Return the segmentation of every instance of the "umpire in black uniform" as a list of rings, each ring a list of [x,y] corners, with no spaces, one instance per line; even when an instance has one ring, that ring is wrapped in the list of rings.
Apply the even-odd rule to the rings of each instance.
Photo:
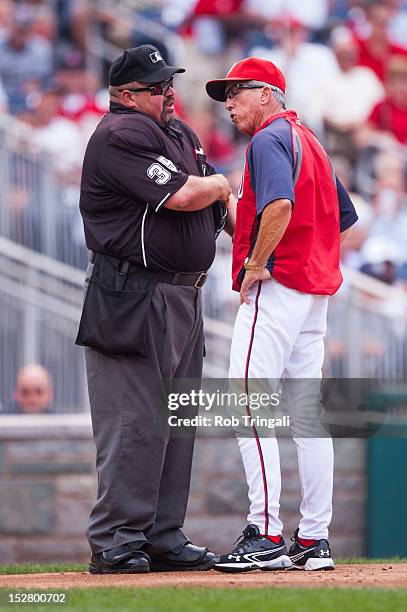
[[[97,500],[92,510],[87,534],[92,552],[91,573],[132,573],[152,570],[209,569],[213,563],[214,554],[190,543],[182,531],[189,489],[194,436],[176,435],[169,426],[164,381],[201,378],[204,346],[202,319],[201,289],[215,254],[215,235],[222,225],[222,202],[229,202],[230,188],[228,181],[208,166],[196,135],[182,122],[174,119],[174,74],[185,70],[167,65],[154,46],[145,45],[122,52],[109,71],[110,111],[104,116],[90,139],[84,160],[80,203],[87,245],[92,252],[86,283],[87,289],[77,342],[86,347],[86,362],[93,429],[97,452],[98,491]],[[196,408],[191,407],[186,416],[194,416]]]

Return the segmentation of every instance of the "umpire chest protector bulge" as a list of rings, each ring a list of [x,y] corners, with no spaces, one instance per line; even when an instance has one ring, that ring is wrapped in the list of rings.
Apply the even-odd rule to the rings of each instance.
[[[182,121],[174,121],[168,126],[160,125],[147,115],[127,109],[117,104],[112,104],[111,111],[104,116],[90,139],[85,156],[82,178],[80,207],[84,222],[86,242],[89,249],[135,263],[146,268],[176,272],[197,272],[209,269],[215,254],[215,230],[212,208],[187,213],[165,209],[165,202],[184,185],[189,175],[199,175],[201,170],[195,152],[200,150],[200,144],[194,133]]]

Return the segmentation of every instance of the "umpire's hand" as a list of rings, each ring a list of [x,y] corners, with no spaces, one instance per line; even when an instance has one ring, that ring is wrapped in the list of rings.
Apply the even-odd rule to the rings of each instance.
[[[228,180],[224,175],[220,174],[216,174],[211,177],[216,179],[219,182],[221,191],[218,200],[225,202],[226,206],[232,191],[232,190]]]

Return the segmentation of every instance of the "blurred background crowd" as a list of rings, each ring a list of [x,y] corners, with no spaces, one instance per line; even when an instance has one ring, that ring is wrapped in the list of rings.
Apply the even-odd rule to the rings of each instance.
[[[248,55],[255,55],[273,60],[286,74],[288,107],[296,109],[300,117],[320,138],[331,156],[338,176],[352,193],[360,220],[345,248],[343,256],[346,263],[391,284],[407,282],[406,144],[407,140],[407,0],[267,0],[123,0],[119,2],[87,2],[83,0],[0,0],[0,103],[2,112],[17,118],[32,132],[31,145],[49,153],[55,168],[70,186],[63,195],[61,206],[75,207],[81,164],[87,140],[108,105],[106,84],[110,53],[113,57],[115,49],[151,42],[157,46],[168,61],[177,61],[188,68],[187,75],[178,78],[178,115],[189,122],[198,133],[210,161],[219,171],[227,174],[236,189],[240,180],[245,141],[228,122],[225,111],[206,97],[203,86],[206,79],[222,76],[232,63]],[[16,176],[16,188],[11,206],[20,211],[32,196],[23,192]],[[78,244],[83,240],[79,221],[71,233]],[[102,45],[105,52],[96,59],[91,45]]]
[[[167,61],[186,68],[188,72],[176,78],[177,114],[195,129],[211,164],[228,176],[236,193],[240,182],[247,139],[232,126],[223,107],[210,100],[205,93],[205,81],[223,76],[233,63],[252,54],[272,60],[284,71],[287,81],[287,106],[296,110],[301,120],[315,132],[328,151],[340,180],[350,191],[360,219],[343,247],[342,257],[347,269],[359,271],[403,291],[407,291],[407,0],[139,0],[0,0],[0,236],[83,270],[88,257],[78,207],[81,166],[88,138],[108,107],[107,81],[109,65],[125,48],[149,42],[157,46]],[[230,289],[230,239],[222,235],[218,241],[218,253],[205,293],[207,316],[230,323],[234,319],[236,300]],[[331,324],[330,347],[343,356],[341,341],[343,318]],[[370,337],[367,354],[383,354],[383,347]],[[26,359],[15,360],[13,378]],[[31,362],[39,356],[28,351]]]

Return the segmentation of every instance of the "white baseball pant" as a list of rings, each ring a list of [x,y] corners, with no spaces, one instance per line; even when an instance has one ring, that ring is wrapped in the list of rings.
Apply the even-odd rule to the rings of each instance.
[[[229,378],[245,379],[250,393],[250,380],[259,379],[320,379],[324,355],[324,338],[326,331],[328,296],[305,294],[289,288],[273,279],[256,284],[249,292],[250,305],[242,304],[239,309],[234,328],[231,350]],[[332,439],[328,437],[294,437],[297,453],[302,496],[300,510],[299,537],[310,539],[326,539],[332,515],[333,471],[333,448]],[[259,438],[255,431],[253,437],[237,437],[248,484],[250,507],[248,522],[257,525],[263,535],[281,535],[284,526],[279,518],[281,479],[278,443],[275,437]]]

